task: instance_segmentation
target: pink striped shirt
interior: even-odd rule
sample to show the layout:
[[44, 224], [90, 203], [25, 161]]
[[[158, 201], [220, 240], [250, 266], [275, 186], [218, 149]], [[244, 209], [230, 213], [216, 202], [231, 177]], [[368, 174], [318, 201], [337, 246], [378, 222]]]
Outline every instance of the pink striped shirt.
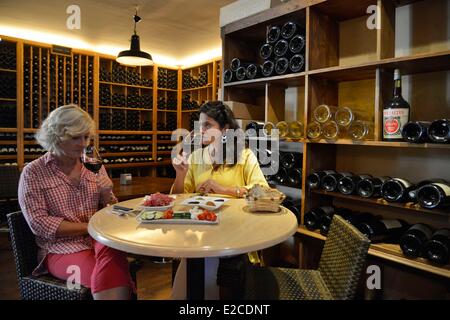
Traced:
[[[68, 176], [57, 167], [53, 154], [47, 153], [25, 166], [20, 178], [18, 193], [19, 204], [30, 228], [36, 237], [36, 243], [39, 248], [38, 257], [39, 266], [33, 271], [33, 275], [39, 275], [47, 272], [43, 263], [47, 253], [68, 254], [92, 248], [90, 235], [63, 237], [56, 237], [56, 232], [62, 221], [77, 222], [88, 222], [92, 215], [103, 206], [100, 202], [100, 195], [95, 174], [82, 167], [81, 171], [80, 184], [77, 186], [72, 183]], [[99, 175], [107, 175], [106, 169], [102, 166]]]

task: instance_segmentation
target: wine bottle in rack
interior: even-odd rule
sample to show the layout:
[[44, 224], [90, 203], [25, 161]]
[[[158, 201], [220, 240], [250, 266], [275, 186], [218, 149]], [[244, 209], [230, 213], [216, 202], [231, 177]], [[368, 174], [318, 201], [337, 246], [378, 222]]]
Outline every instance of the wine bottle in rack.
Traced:
[[261, 67], [261, 71], [264, 77], [268, 77], [274, 75], [275, 73], [275, 64], [273, 61], [269, 60], [268, 60], [264, 62]]
[[357, 228], [358, 228], [360, 232], [367, 236], [372, 243], [386, 242], [391, 243], [398, 243], [400, 239], [402, 234], [407, 230], [409, 226], [405, 221], [398, 219], [391, 219], [387, 220], [383, 219], [372, 219], [372, 220], [358, 224]]
[[236, 73], [236, 79], [239, 81], [245, 80], [246, 76], [246, 68], [244, 67], [240, 67], [236, 70], [235, 75]]
[[423, 143], [429, 141], [428, 134], [427, 132], [431, 122], [417, 121], [415, 122], [409, 122], [405, 124], [402, 130], [402, 135], [403, 139], [407, 142], [414, 143]]
[[433, 142], [438, 143], [450, 143], [450, 120], [446, 119], [440, 119], [442, 120], [437, 120], [432, 122], [428, 128], [428, 136]]
[[272, 44], [279, 40], [281, 34], [281, 30], [280, 26], [276, 25], [275, 25], [268, 27], [266, 38], [266, 42]]
[[264, 43], [260, 48], [260, 57], [265, 60], [272, 58], [273, 52], [273, 47], [272, 45], [268, 43]]
[[321, 217], [325, 215], [333, 215], [335, 211], [335, 209], [331, 206], [320, 206], [322, 207], [317, 207], [305, 213], [304, 218], [304, 222], [305, 226], [307, 229], [312, 231], [317, 229], [321, 227], [320, 226]]
[[384, 182], [381, 188], [381, 194], [386, 201], [393, 202], [407, 202], [410, 200], [409, 193], [410, 191], [415, 190], [415, 186], [409, 181], [405, 179], [397, 178], [391, 178]]
[[305, 35], [305, 29], [294, 21], [287, 21], [282, 27], [280, 33], [281, 37], [285, 39], [291, 39], [296, 33]]
[[289, 67], [289, 61], [287, 58], [283, 57], [279, 58], [275, 61], [275, 71], [277, 75], [281, 75], [284, 74], [288, 71]]
[[261, 72], [261, 68], [259, 65], [255, 64], [249, 64], [246, 70], [246, 78], [252, 80], [250, 79], [255, 79], [261, 77], [262, 73]]
[[247, 68], [246, 67], [252, 62], [247, 61], [237, 58], [233, 58], [230, 63], [230, 70], [234, 72], [235, 72], [241, 67]]
[[432, 209], [437, 208], [450, 207], [450, 183], [440, 179], [437, 181], [431, 182], [422, 186], [417, 190], [416, 194], [417, 200], [420, 206], [424, 208]]
[[298, 54], [304, 51], [306, 43], [306, 39], [304, 35], [296, 34], [289, 42], [289, 49], [291, 53]]
[[278, 57], [283, 57], [288, 53], [289, 47], [289, 42], [284, 39], [280, 39], [282, 40], [278, 40], [274, 46], [273, 50], [275, 57], [280, 58]]
[[224, 71], [223, 78], [225, 83], [228, 83], [234, 81], [234, 75], [232, 71], [228, 69], [225, 69]]
[[295, 153], [287, 152], [282, 155], [281, 162], [281, 166], [287, 170], [290, 170], [294, 168], [298, 168], [301, 167], [302, 163], [302, 154], [298, 153]]
[[379, 177], [372, 177], [368, 176], [370, 177], [364, 177], [358, 182], [357, 187], [357, 193], [362, 197], [366, 198], [377, 197], [381, 196], [381, 187], [384, 182], [392, 178], [390, 177], [385, 176]]
[[399, 69], [395, 69], [394, 74], [394, 91], [393, 98], [386, 103], [384, 107], [383, 114], [383, 136], [384, 140], [389, 141], [397, 141], [402, 140], [402, 130], [404, 125], [409, 122], [410, 112], [410, 105], [406, 102], [402, 96], [402, 92], [401, 75]]
[[338, 189], [342, 194], [349, 195], [356, 193], [358, 184], [362, 179], [366, 179], [368, 180], [372, 178], [372, 176], [368, 175], [352, 175], [350, 176], [345, 176], [341, 178], [338, 182]]
[[300, 188], [301, 188], [302, 174], [302, 169], [300, 168], [293, 168], [289, 170], [288, 173], [287, 177], [288, 183], [291, 187]]
[[296, 54], [290, 58], [289, 63], [289, 68], [291, 72], [295, 73], [300, 72], [304, 70], [304, 56], [300, 54]]
[[332, 192], [337, 191], [338, 187], [338, 183], [341, 178], [348, 176], [353, 176], [353, 174], [348, 172], [335, 172], [328, 174], [322, 178], [321, 184], [323, 189], [329, 192]]
[[332, 170], [326, 170], [324, 171], [320, 171], [314, 172], [309, 175], [308, 175], [306, 183], [309, 189], [318, 189], [322, 187], [322, 179], [326, 176], [330, 174], [336, 174], [336, 171]]
[[435, 263], [445, 265], [449, 265], [450, 243], [450, 229], [444, 228], [438, 230], [434, 233], [429, 241], [425, 244], [424, 251], [424, 256], [429, 260]]
[[433, 232], [431, 228], [425, 224], [419, 223], [412, 226], [401, 236], [400, 241], [400, 247], [404, 255], [410, 257], [414, 258], [418, 257], [422, 255], [425, 244], [432, 238]]

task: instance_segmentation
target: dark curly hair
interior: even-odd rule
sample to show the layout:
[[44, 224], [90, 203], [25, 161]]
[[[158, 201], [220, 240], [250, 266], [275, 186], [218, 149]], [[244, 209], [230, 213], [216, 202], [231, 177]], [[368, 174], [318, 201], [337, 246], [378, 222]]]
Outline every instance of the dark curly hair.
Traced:
[[[236, 120], [232, 110], [231, 110], [229, 106], [225, 104], [221, 101], [210, 101], [205, 103], [200, 107], [199, 112], [204, 114], [218, 122], [221, 130], [228, 126], [228, 129], [238, 130], [240, 127]], [[226, 160], [226, 145], [224, 142], [222, 146], [223, 154], [223, 164], [214, 167], [216, 170], [222, 166], [232, 166], [236, 165], [241, 155], [243, 149], [242, 145], [239, 145], [239, 140], [237, 136], [233, 135], [234, 150], [233, 163], [227, 164], [225, 160]], [[246, 142], [243, 147], [247, 147]]]

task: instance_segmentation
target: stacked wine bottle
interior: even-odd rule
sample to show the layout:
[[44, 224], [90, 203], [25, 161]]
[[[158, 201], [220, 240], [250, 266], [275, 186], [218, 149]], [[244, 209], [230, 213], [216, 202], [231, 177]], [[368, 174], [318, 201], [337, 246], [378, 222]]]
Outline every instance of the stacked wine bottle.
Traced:
[[69, 55], [61, 55], [51, 52], [48, 48], [44, 48], [32, 45], [24, 45], [23, 82], [23, 94], [24, 128], [38, 128], [42, 121], [47, 117], [48, 113], [55, 109], [59, 106], [72, 103], [76, 104], [88, 112], [93, 115], [94, 102], [93, 99], [94, 95], [93, 66], [94, 57], [90, 56], [73, 53]]
[[365, 198], [377, 198], [381, 197], [390, 202], [405, 203], [409, 202], [416, 203], [422, 208], [431, 209], [440, 208], [444, 210], [450, 210], [450, 182], [438, 178], [424, 180], [414, 184], [406, 179], [399, 178], [383, 177], [374, 177], [368, 174], [357, 175], [347, 172], [337, 172], [333, 170], [326, 170], [312, 173], [307, 178], [307, 185], [310, 190], [315, 189], [322, 189], [328, 192], [339, 192], [345, 195], [358, 195]]
[[190, 70], [187, 70], [183, 72], [183, 89], [189, 89], [201, 87], [206, 86], [208, 83], [208, 72], [205, 68], [204, 70], [201, 70], [198, 76], [191, 74]]
[[327, 236], [333, 216], [337, 214], [342, 217], [370, 239], [372, 243], [390, 243], [399, 244], [404, 255], [411, 258], [423, 257], [434, 263], [445, 265], [449, 264], [450, 242], [450, 229], [444, 228], [435, 230], [426, 224], [420, 223], [411, 225], [401, 219], [385, 219], [367, 212], [357, 213], [345, 208], [336, 208], [333, 206], [320, 206], [312, 209], [305, 213], [304, 218], [304, 224], [307, 229], [312, 231], [319, 230], [322, 235]]
[[[262, 136], [266, 136], [268, 137], [272, 136], [272, 130], [277, 128], [278, 132], [278, 136], [281, 140], [287, 138], [296, 140], [302, 138], [304, 134], [304, 127], [301, 121], [296, 120], [288, 122], [284, 121], [280, 121], [275, 124], [271, 122], [264, 122], [252, 121], [248, 123], [245, 129], [246, 130], [248, 135]], [[255, 130], [253, 131], [247, 131], [248, 130]]]
[[158, 88], [175, 89], [177, 89], [177, 71], [163, 68], [159, 68], [158, 71]]
[[366, 140], [373, 137], [373, 122], [357, 119], [362, 115], [357, 115], [350, 107], [339, 107], [323, 104], [316, 107], [313, 112], [313, 120], [307, 125], [307, 136], [309, 139], [316, 140], [323, 138], [327, 140], [332, 141], [342, 138], [350, 138], [356, 141]]
[[197, 110], [204, 102], [204, 101], [200, 103], [199, 101], [193, 100], [192, 101], [191, 95], [187, 94], [184, 94], [182, 100], [182, 109], [185, 110]]
[[[258, 148], [257, 155], [259, 162], [263, 172], [268, 172], [266, 179], [271, 183], [277, 185], [282, 185], [297, 188], [301, 188], [302, 174], [302, 153], [283, 152], [279, 152], [262, 148]], [[272, 172], [273, 168], [278, 168], [277, 172]], [[277, 164], [273, 162], [279, 162]], [[267, 171], [264, 169], [267, 168]]]
[[407, 142], [414, 143], [450, 143], [450, 119], [440, 119], [432, 122], [422, 121], [414, 121], [406, 123], [403, 127], [402, 132], [403, 139]]
[[260, 47], [259, 56], [264, 62], [260, 64], [235, 57], [230, 62], [229, 69], [224, 70], [223, 77], [225, 83], [237, 81], [257, 79], [255, 78], [302, 72], [305, 66], [305, 60], [304, 55], [306, 43], [305, 28], [297, 22], [289, 21], [282, 25], [273, 25], [268, 28], [265, 43]]

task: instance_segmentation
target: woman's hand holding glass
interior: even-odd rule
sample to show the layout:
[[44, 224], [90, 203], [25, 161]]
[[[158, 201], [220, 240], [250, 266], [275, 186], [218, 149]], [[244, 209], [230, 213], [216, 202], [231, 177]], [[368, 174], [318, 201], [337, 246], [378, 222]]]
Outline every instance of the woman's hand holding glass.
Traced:
[[113, 183], [111, 179], [108, 176], [99, 174], [98, 176], [97, 174], [97, 182], [99, 189], [100, 195], [100, 199], [101, 203], [106, 204], [110, 203], [112, 198]]
[[187, 173], [189, 168], [189, 166], [185, 151], [180, 154], [176, 154], [178, 155], [176, 157], [172, 159], [172, 163], [175, 170], [176, 170], [176, 174], [184, 177]]

